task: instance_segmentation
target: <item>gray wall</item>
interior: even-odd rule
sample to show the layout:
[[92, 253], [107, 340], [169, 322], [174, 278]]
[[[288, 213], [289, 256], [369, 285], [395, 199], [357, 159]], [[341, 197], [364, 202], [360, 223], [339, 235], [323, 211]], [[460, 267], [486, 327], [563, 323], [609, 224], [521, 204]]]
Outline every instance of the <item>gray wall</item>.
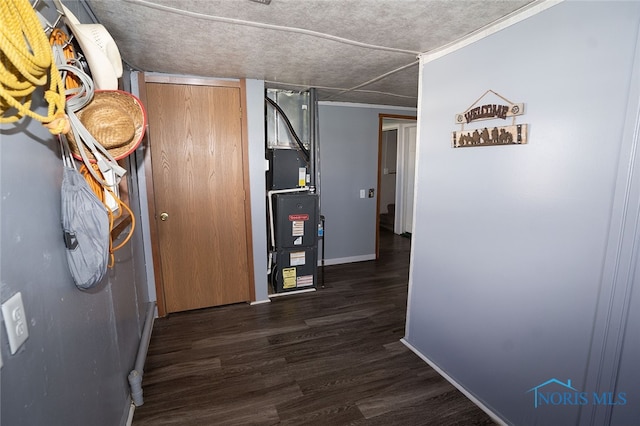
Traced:
[[[630, 424], [640, 418], [640, 398], [638, 368], [640, 323], [637, 278], [640, 172], [637, 161], [640, 96], [639, 36], [640, 2], [579, 2], [567, 1], [444, 57], [421, 65], [418, 151], [413, 245], [406, 339], [410, 346], [507, 423], [520, 425], [543, 424], [609, 424]], [[489, 88], [516, 102], [525, 102], [525, 114], [516, 121], [529, 124], [529, 145], [451, 149], [454, 114], [464, 111]], [[532, 388], [554, 378], [585, 392], [626, 392], [627, 404], [615, 407], [585, 404], [534, 407]], [[564, 391], [562, 387], [551, 385], [546, 391]]]
[[257, 302], [268, 301], [267, 258], [266, 196], [265, 164], [265, 146], [264, 137], [265, 133], [264, 104], [264, 81], [247, 79], [246, 84], [248, 132], [249, 144], [248, 149], [251, 206], [253, 252], [255, 297]]
[[[125, 423], [130, 403], [127, 376], [134, 364], [148, 299], [144, 277], [141, 237], [139, 229], [130, 242], [116, 254], [116, 265], [95, 290], [81, 291], [76, 288], [69, 273], [62, 236], [60, 212], [60, 193], [62, 170], [58, 142], [41, 124], [33, 120], [24, 119], [16, 124], [3, 124], [0, 128], [0, 220], [1, 226], [0, 253], [0, 298], [3, 302], [17, 292], [21, 292], [25, 307], [30, 337], [15, 355], [10, 355], [4, 321], [0, 326], [0, 350], [4, 364], [0, 372], [1, 403], [0, 418], [3, 425], [100, 425], [111, 426]], [[85, 11], [75, 3], [67, 2], [79, 19], [89, 22]], [[46, 114], [41, 90], [34, 97], [39, 113]], [[135, 202], [130, 205], [137, 214], [139, 209]], [[52, 18], [48, 8], [44, 15]]]
[[[616, 388], [620, 390], [628, 390], [633, 393], [633, 399], [630, 403], [635, 404], [635, 407], [627, 407], [624, 409], [618, 409], [613, 411], [611, 419], [611, 424], [618, 425], [629, 425], [637, 423], [640, 416], [637, 406], [638, 402], [638, 383], [640, 383], [640, 370], [637, 365], [640, 358], [640, 290], [640, 273], [640, 257], [636, 254], [635, 263], [632, 270], [634, 273], [632, 284], [634, 291], [628, 297], [630, 298], [628, 311], [620, 310], [618, 312], [628, 314], [625, 324], [621, 332], [619, 337], [623, 339], [624, 345], [621, 351], [619, 366], [615, 363], [611, 363], [613, 367], [618, 367], [620, 372], [616, 377], [617, 382]], [[600, 419], [605, 418], [607, 413], [596, 413]]]
[[320, 102], [319, 109], [319, 130], [321, 185], [321, 212], [325, 217], [325, 252], [326, 264], [342, 263], [375, 259], [376, 209], [376, 198], [359, 198], [360, 189], [374, 188], [377, 194], [379, 114], [415, 115], [415, 109], [405, 108], [386, 108], [356, 104]]

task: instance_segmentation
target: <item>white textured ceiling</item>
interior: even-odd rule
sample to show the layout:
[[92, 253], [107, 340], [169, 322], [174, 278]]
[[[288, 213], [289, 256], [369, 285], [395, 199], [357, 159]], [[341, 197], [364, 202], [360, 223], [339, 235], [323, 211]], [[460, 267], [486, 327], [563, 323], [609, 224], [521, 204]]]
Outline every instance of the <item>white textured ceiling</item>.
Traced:
[[417, 103], [418, 55], [443, 47], [532, 4], [532, 0], [273, 0], [267, 5], [248, 0], [86, 0], [100, 22], [106, 27], [116, 42], [125, 62], [134, 68], [142, 71], [224, 78], [250, 78], [264, 80], [267, 87], [277, 87], [295, 90], [317, 89], [319, 100], [325, 100], [415, 107]]

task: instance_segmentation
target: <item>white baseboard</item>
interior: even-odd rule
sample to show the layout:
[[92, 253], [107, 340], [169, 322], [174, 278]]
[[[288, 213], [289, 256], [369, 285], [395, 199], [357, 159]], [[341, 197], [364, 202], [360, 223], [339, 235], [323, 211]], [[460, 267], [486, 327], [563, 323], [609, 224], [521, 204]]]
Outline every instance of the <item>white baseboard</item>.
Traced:
[[414, 347], [403, 338], [399, 340], [408, 348], [418, 356], [450, 383], [455, 387], [476, 405], [486, 413], [498, 424], [504, 426], [509, 426], [501, 418], [479, 400], [445, 372], [441, 369], [432, 361]]
[[288, 291], [280, 293], [269, 294], [269, 297], [272, 298], [277, 297], [303, 293], [312, 292], [316, 291], [316, 289], [314, 288], [306, 288], [308, 289], [294, 290]]
[[262, 300], [251, 302], [250, 305], [256, 305], [260, 304], [269, 303], [271, 302], [270, 299], [265, 299], [267, 300]]
[[126, 424], [126, 426], [130, 426], [132, 425], [135, 408], [135, 406], [132, 402], [130, 405], [129, 412]]
[[[372, 254], [364, 255], [348, 257], [341, 258], [325, 259], [324, 264], [325, 266], [350, 263], [373, 260], [377, 259], [375, 253]], [[322, 266], [321, 260], [319, 261], [317, 266]]]

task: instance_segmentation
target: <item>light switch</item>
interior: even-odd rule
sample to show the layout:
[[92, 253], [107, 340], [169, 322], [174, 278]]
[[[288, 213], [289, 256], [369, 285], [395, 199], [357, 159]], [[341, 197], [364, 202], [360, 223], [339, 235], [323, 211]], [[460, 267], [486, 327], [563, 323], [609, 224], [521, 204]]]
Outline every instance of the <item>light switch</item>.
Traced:
[[365, 198], [366, 194], [365, 193], [365, 189], [361, 189], [360, 192], [360, 198]]
[[28, 333], [27, 318], [20, 291], [2, 304], [1, 307], [10, 347], [10, 351], [12, 355], [16, 353], [19, 348], [28, 338]]

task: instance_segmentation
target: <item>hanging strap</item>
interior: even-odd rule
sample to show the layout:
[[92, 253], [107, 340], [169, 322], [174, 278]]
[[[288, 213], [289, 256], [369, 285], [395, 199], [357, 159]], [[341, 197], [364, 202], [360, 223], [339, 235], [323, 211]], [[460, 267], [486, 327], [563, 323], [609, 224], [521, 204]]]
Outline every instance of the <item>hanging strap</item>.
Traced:
[[[76, 76], [80, 83], [78, 87], [66, 91], [70, 96], [66, 104], [66, 110], [77, 147], [82, 159], [96, 180], [106, 187], [112, 186], [103, 180], [102, 177], [112, 170], [116, 179], [117, 185], [126, 172], [100, 143], [99, 144], [91, 134], [80, 121], [75, 113], [89, 104], [95, 91], [93, 80], [85, 72], [74, 66], [64, 64], [58, 66], [59, 70], [70, 72]], [[101, 172], [102, 176], [98, 176], [90, 166], [91, 162], [85, 150], [85, 146], [88, 148], [95, 158]]]
[[59, 140], [61, 148], [62, 157], [63, 165], [68, 168], [72, 168], [77, 170], [76, 164], [72, 156], [68, 141], [65, 135], [59, 135]]
[[98, 143], [88, 130], [82, 124], [73, 111], [68, 110], [67, 114], [71, 124], [71, 128], [73, 132], [78, 150], [85, 165], [89, 165], [88, 168], [94, 178], [101, 184], [106, 187], [112, 186], [95, 173], [94, 169], [90, 166], [91, 162], [84, 147], [86, 145], [89, 149], [95, 158], [102, 176], [105, 176], [109, 171], [113, 171], [116, 179], [116, 185], [120, 182], [122, 177], [126, 174], [126, 170], [120, 166], [117, 162], [102, 145]]
[[[49, 41], [52, 47], [54, 62], [58, 65], [75, 65], [76, 59], [75, 51], [70, 39], [65, 32], [58, 28], [53, 28], [49, 37]], [[58, 66], [58, 70], [61, 71], [63, 81], [67, 90], [79, 87], [80, 83], [78, 77], [72, 72], [62, 71]]]

